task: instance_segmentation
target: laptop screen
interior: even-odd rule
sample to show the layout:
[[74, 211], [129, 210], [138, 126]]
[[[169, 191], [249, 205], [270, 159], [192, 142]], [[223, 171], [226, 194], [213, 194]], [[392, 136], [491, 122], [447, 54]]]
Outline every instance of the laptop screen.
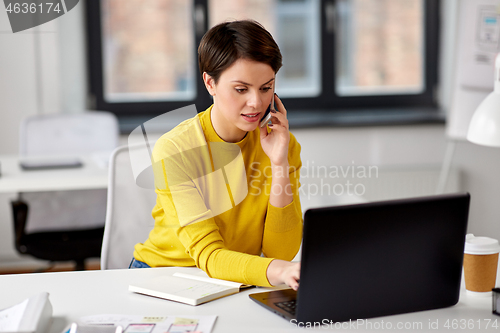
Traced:
[[314, 209], [305, 212], [300, 285], [296, 315], [299, 322], [309, 322], [325, 320], [344, 321], [351, 319], [366, 318], [451, 306], [458, 302], [465, 239], [470, 198], [469, 194], [446, 195]]

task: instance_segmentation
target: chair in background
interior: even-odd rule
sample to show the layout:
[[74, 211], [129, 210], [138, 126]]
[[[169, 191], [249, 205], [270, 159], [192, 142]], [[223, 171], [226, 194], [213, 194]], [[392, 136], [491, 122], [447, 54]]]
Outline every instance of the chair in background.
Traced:
[[135, 243], [143, 242], [148, 238], [149, 232], [154, 228], [154, 220], [151, 214], [156, 202], [156, 194], [154, 190], [142, 188], [136, 185], [129, 154], [135, 149], [143, 149], [143, 146], [123, 146], [116, 149], [113, 153], [110, 160], [108, 188], [107, 210], [101, 257], [101, 269], [113, 269], [128, 268], [133, 255]]
[[[22, 254], [27, 254], [39, 259], [48, 260], [52, 262], [63, 261], [75, 261], [75, 270], [83, 270], [87, 258], [99, 258], [103, 238], [107, 189], [90, 190], [60, 191], [19, 193], [19, 199], [11, 203], [13, 211], [15, 238], [15, 248]], [[101, 160], [118, 146], [118, 122], [113, 114], [106, 112], [87, 112], [78, 114], [37, 115], [23, 119], [20, 130], [20, 157], [56, 157], [91, 155]]]

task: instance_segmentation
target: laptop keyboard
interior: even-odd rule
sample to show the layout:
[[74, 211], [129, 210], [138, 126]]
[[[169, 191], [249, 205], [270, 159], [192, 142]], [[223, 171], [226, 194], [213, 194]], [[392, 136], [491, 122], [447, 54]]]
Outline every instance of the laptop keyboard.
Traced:
[[274, 303], [276, 306], [289, 313], [293, 315], [295, 315], [296, 305], [296, 300], [289, 300], [291, 301], [280, 302]]

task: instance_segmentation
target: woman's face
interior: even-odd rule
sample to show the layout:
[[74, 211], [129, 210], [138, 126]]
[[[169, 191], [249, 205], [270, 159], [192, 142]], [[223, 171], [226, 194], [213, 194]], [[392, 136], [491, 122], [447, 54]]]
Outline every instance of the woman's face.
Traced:
[[273, 97], [273, 89], [275, 74], [272, 68], [267, 64], [245, 59], [239, 59], [233, 65], [228, 68], [220, 75], [217, 85], [211, 77], [204, 73], [203, 77], [207, 88], [209, 92], [213, 97], [214, 101], [211, 118], [214, 128], [219, 136], [227, 142], [238, 142], [245, 136], [246, 132], [255, 130], [259, 126], [260, 120], [264, 114]]

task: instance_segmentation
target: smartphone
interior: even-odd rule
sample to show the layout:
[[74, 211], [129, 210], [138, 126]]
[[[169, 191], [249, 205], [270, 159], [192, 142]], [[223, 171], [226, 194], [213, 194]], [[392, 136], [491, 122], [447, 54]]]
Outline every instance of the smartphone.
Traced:
[[260, 123], [260, 127], [264, 127], [268, 124], [272, 117], [272, 115], [271, 110], [275, 110], [274, 94], [274, 90], [275, 82], [273, 84], [273, 94], [270, 105], [268, 107]]

